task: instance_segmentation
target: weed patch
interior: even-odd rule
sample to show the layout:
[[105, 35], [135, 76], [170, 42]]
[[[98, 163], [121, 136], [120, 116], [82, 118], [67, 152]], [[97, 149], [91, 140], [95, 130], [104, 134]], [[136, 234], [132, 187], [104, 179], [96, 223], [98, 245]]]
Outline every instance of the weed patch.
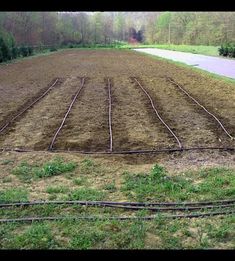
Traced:
[[84, 177], [80, 178], [77, 178], [73, 180], [73, 182], [74, 184], [79, 186], [82, 185], [86, 184], [86, 180], [87, 181]]
[[16, 235], [10, 239], [8, 243], [6, 245], [7, 248], [16, 249], [46, 249], [55, 248], [57, 245], [53, 237], [51, 230], [49, 226], [43, 223], [35, 223], [37, 224], [32, 224], [25, 232], [19, 235]]
[[22, 162], [19, 166], [13, 169], [12, 173], [20, 178], [22, 181], [29, 182], [33, 179], [38, 178], [50, 177], [64, 173], [73, 171], [76, 167], [76, 163], [72, 162], [65, 163], [61, 158], [57, 158], [44, 164], [43, 166], [31, 165], [26, 162]]
[[4, 160], [3, 160], [1, 164], [2, 165], [8, 165], [13, 163], [15, 161], [11, 160], [6, 160], [8, 159]]
[[65, 193], [69, 191], [69, 188], [68, 187], [60, 186], [49, 186], [48, 188], [47, 186], [46, 192], [50, 194], [57, 193]]
[[117, 191], [117, 189], [115, 185], [115, 182], [110, 182], [112, 183], [109, 183], [103, 186], [103, 189], [109, 191], [111, 193]]
[[138, 201], [155, 200], [157, 199], [158, 201], [163, 200], [175, 198], [173, 199], [183, 199], [186, 197], [185, 190], [187, 184], [184, 180], [180, 180], [180, 179], [176, 181], [172, 178], [168, 176], [166, 170], [162, 167], [156, 164], [151, 170], [150, 174], [141, 174], [143, 173], [132, 175], [129, 173], [125, 173], [124, 176], [125, 181], [123, 186], [122, 186], [121, 190], [124, 191], [127, 196]]
[[145, 174], [141, 173], [137, 174], [124, 173], [124, 182], [121, 190], [130, 198], [139, 201], [146, 201], [150, 200], [161, 201], [171, 201], [194, 200], [207, 200], [233, 198], [235, 194], [235, 172], [232, 170], [221, 168], [214, 168], [202, 170], [197, 175], [203, 180], [198, 184], [194, 184], [192, 176], [196, 176], [196, 173], [190, 172], [186, 173], [186, 177], [177, 176], [173, 177], [168, 176], [166, 171], [162, 166], [155, 165], [152, 169], [149, 174]]
[[82, 188], [80, 189], [76, 189], [71, 192], [68, 197], [69, 197], [70, 200], [77, 200], [98, 201], [103, 199], [106, 193], [101, 191], [95, 190], [97, 189], [86, 188]]
[[84, 159], [80, 164], [79, 169], [81, 173], [81, 174], [85, 174], [85, 175], [89, 174], [93, 174], [95, 175], [100, 173], [101, 171], [100, 165], [94, 162], [93, 160], [89, 159]]
[[24, 201], [28, 201], [28, 191], [26, 189], [20, 188], [11, 188], [13, 189], [9, 189], [0, 191], [0, 202], [15, 202]]

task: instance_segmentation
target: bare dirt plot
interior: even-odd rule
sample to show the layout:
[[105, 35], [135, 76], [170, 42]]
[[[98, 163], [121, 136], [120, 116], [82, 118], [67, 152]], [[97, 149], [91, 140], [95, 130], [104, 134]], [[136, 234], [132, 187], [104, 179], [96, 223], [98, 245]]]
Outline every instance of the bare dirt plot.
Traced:
[[163, 117], [163, 118], [167, 119], [168, 123], [178, 136], [182, 143], [184, 147], [211, 146], [227, 146], [231, 145], [231, 141], [229, 137], [220, 129], [217, 123], [211, 116], [209, 116], [196, 105], [182, 93], [176, 89], [163, 78], [158, 77], [157, 79], [153, 77], [149, 79], [149, 77], [142, 77], [142, 82], [145, 86], [150, 92], [153, 98], [153, 100], [157, 101], [157, 105]]
[[18, 111], [21, 106], [24, 106], [32, 100], [32, 98], [45, 89], [52, 80], [58, 77], [64, 78], [69, 77], [75, 70], [78, 76], [78, 67], [88, 55], [92, 54], [92, 51], [83, 55], [78, 54], [74, 55], [75, 52], [67, 51], [65, 56], [64, 52], [59, 52], [54, 54], [18, 61], [15, 63], [7, 65], [0, 65], [0, 127], [8, 119]]
[[60, 149], [88, 151], [104, 151], [108, 149], [109, 145], [108, 122], [108, 97], [106, 88], [106, 84], [103, 78], [91, 78], [86, 81], [84, 89], [82, 93], [77, 99], [61, 131], [56, 140], [54, 145], [54, 149]]
[[113, 119], [113, 131], [114, 151], [123, 150], [158, 149], [178, 146], [177, 145], [174, 140], [156, 116], [148, 100], [140, 89], [132, 84], [130, 78], [118, 77], [114, 82], [112, 97], [113, 95], [113, 113], [112, 111]]
[[[213, 108], [214, 91], [219, 92], [220, 82], [211, 79], [163, 61], [158, 61], [145, 56], [127, 51], [108, 50], [88, 51], [73, 50], [59, 53], [46, 57], [34, 58], [35, 62], [30, 64], [29, 60], [20, 62], [25, 64], [25, 68], [31, 70], [32, 77], [36, 77], [39, 68], [41, 73], [43, 65], [48, 75], [64, 76], [72, 78], [78, 75], [92, 78], [92, 86], [87, 88], [87, 97], [81, 97], [81, 102], [76, 102], [74, 107], [59, 136], [56, 145], [56, 149], [68, 149], [75, 148], [79, 150], [99, 151], [108, 149], [109, 144], [108, 127], [108, 97], [104, 79], [108, 78], [112, 79], [112, 97], [113, 150], [150, 149], [176, 147], [176, 143], [174, 139], [155, 115], [148, 100], [140, 88], [131, 81], [131, 77], [137, 77], [152, 97], [154, 102], [162, 117], [171, 128], [180, 138], [186, 147], [195, 146], [234, 146], [234, 142], [227, 139], [213, 120], [175, 88], [171, 83], [167, 82], [166, 75], [177, 81], [181, 74], [181, 84], [183, 79], [187, 79], [189, 84], [184, 87], [219, 117], [233, 135], [235, 125], [233, 109], [234, 105], [234, 89], [232, 85], [224, 83], [220, 90], [220, 97], [215, 103], [222, 109], [217, 110]], [[31, 140], [24, 138], [19, 142], [26, 147], [30, 146], [34, 148], [46, 149], [49, 142], [49, 137], [52, 137], [59, 121], [56, 115], [60, 115], [61, 121], [66, 110], [66, 106], [58, 112], [56, 106], [50, 106], [50, 124], [40, 126], [44, 134], [39, 138], [33, 134]], [[41, 110], [39, 106], [35, 106], [35, 117], [22, 119], [17, 123], [22, 124], [22, 128], [18, 129], [17, 136], [12, 132], [5, 136], [3, 134], [1, 145], [8, 145], [21, 146], [18, 142], [20, 135], [24, 137], [33, 129], [34, 121], [46, 115], [46, 111]], [[57, 105], [63, 96], [61, 91], [60, 97], [48, 95], [45, 100], [49, 106], [51, 98]], [[205, 91], [205, 83], [209, 84], [211, 81], [214, 87]], [[20, 107], [22, 104], [18, 97], [15, 101], [15, 108]], [[34, 86], [28, 84], [27, 88], [33, 92]], [[194, 83], [190, 78], [201, 79]], [[6, 106], [3, 112], [6, 116], [8, 112]], [[65, 89], [65, 98], [69, 92]], [[15, 92], [16, 97], [19, 92]]]
[[8, 130], [6, 134], [2, 143], [2, 147], [10, 147], [25, 148], [23, 147], [38, 149], [47, 149], [49, 145], [52, 138], [53, 131], [57, 126], [60, 122], [66, 108], [75, 92], [78, 85], [81, 81], [76, 77], [71, 77], [64, 81], [60, 86], [53, 90], [50, 94], [37, 104], [31, 109], [27, 111], [23, 118], [21, 119]]

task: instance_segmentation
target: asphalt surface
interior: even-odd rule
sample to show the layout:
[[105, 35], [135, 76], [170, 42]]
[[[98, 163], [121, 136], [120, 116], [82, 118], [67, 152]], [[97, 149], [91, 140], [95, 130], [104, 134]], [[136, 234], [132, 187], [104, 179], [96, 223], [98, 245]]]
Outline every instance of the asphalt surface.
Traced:
[[235, 79], [235, 61], [234, 59], [230, 59], [210, 56], [189, 53], [176, 51], [166, 50], [154, 48], [140, 48], [136, 49], [133, 49], [136, 51], [145, 53], [158, 56], [164, 58], [184, 63], [207, 71], [213, 73]]

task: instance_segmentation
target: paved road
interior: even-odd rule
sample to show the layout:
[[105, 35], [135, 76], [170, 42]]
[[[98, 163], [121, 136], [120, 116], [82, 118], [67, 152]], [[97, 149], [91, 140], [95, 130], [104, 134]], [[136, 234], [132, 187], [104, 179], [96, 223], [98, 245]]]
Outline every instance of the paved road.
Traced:
[[141, 48], [137, 49], [133, 49], [136, 51], [142, 52], [158, 56], [176, 61], [185, 63], [216, 74], [228, 77], [235, 79], [235, 60], [217, 57], [208, 56], [204, 55], [182, 52], [152, 48]]

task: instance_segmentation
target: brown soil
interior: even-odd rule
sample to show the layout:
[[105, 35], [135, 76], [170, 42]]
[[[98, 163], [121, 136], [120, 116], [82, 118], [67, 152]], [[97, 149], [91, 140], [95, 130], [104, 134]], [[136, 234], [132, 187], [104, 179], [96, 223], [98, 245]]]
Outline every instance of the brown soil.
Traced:
[[58, 149], [80, 150], [89, 151], [103, 151], [108, 149], [109, 142], [108, 125], [108, 120], [107, 109], [108, 103], [104, 79], [100, 78], [90, 79], [86, 82], [82, 92], [77, 99], [68, 118], [66, 120], [65, 124], [58, 137], [53, 148]]
[[[164, 61], [160, 61], [130, 51], [106, 50], [89, 51], [85, 50], [68, 50], [46, 56], [36, 57], [0, 68], [0, 76], [1, 80], [0, 93], [1, 100], [0, 107], [0, 121], [2, 125], [6, 119], [13, 115], [42, 92], [52, 80], [58, 77], [63, 78], [63, 83], [57, 86], [46, 96], [18, 119], [5, 131], [0, 135], [0, 147], [16, 147], [46, 150], [50, 143], [65, 114], [80, 83], [79, 77], [88, 77], [89, 79], [73, 107], [55, 143], [54, 149], [94, 151], [104, 151], [109, 149], [108, 108], [108, 96], [106, 79], [110, 78], [112, 82], [112, 111], [113, 151], [123, 150], [177, 148], [176, 140], [159, 120], [153, 110], [148, 99], [141, 89], [133, 81], [131, 77], [137, 77], [152, 97], [159, 113], [181, 141], [184, 147], [205, 146], [227, 146], [234, 147], [234, 142], [229, 139], [214, 120], [173, 85], [166, 80], [167, 75], [179, 83], [200, 102], [219, 118], [232, 135], [235, 136], [235, 89], [233, 85], [201, 75], [188, 69], [182, 68]], [[139, 164], [143, 162], [151, 162], [162, 157], [166, 160], [172, 157], [178, 160], [184, 157], [180, 152], [163, 156], [161, 155], [151, 156], [147, 155], [123, 156], [126, 161], [132, 164]], [[201, 152], [197, 155], [210, 155], [210, 152]], [[196, 155], [187, 151], [186, 155]], [[214, 152], [221, 156], [223, 152]]]

